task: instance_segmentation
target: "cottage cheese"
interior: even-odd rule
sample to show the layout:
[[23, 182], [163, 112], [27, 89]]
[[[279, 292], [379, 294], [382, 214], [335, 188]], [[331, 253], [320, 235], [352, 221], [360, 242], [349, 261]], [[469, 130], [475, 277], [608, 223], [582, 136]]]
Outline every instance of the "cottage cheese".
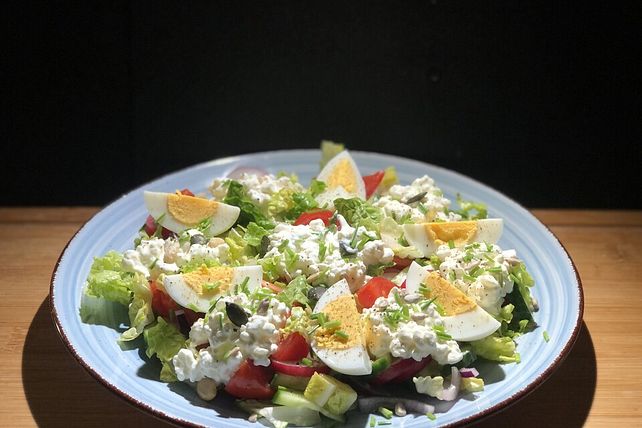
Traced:
[[266, 366], [270, 364], [269, 356], [277, 350], [277, 344], [280, 338], [280, 334], [279, 330], [285, 326], [287, 318], [288, 309], [287, 305], [273, 298], [270, 302], [266, 315], [255, 314], [251, 316], [246, 324], [241, 327], [238, 344], [243, 356], [253, 360], [255, 365]]
[[[269, 237], [270, 241], [265, 258], [278, 258], [277, 270], [280, 275], [289, 280], [300, 275], [305, 275], [313, 283], [333, 284], [341, 279], [345, 278], [353, 291], [362, 286], [367, 279], [366, 274], [368, 265], [384, 263], [390, 263], [394, 256], [393, 251], [380, 240], [376, 240], [376, 235], [361, 226], [357, 229], [350, 226], [343, 217], [339, 215], [340, 230], [333, 232], [326, 228], [322, 220], [312, 220], [309, 225], [300, 225], [296, 226], [282, 223], [278, 224]], [[343, 257], [340, 248], [341, 242], [349, 243], [356, 234], [356, 243], [368, 239], [363, 248], [353, 257]], [[295, 255], [294, 260], [289, 262], [286, 256], [288, 252]]]
[[367, 342], [369, 352], [375, 357], [380, 357], [388, 353], [395, 357], [407, 359], [412, 358], [419, 361], [429, 355], [440, 364], [454, 364], [462, 359], [462, 353], [456, 341], [452, 340], [440, 340], [432, 328], [436, 326], [442, 326], [443, 322], [440, 316], [431, 304], [422, 310], [418, 305], [408, 305], [410, 320], [401, 322], [392, 327], [384, 321], [386, 311], [395, 311], [400, 309], [393, 294], [404, 295], [404, 291], [393, 287], [388, 298], [382, 297], [378, 298], [372, 308], [366, 309], [364, 315], [368, 321], [369, 328]]
[[[416, 179], [409, 185], [394, 185], [377, 200], [374, 205], [383, 209], [386, 214], [398, 221], [405, 217], [415, 222], [423, 222], [436, 220], [447, 221], [454, 221], [461, 220], [461, 216], [454, 213], [445, 213], [444, 210], [450, 206], [450, 200], [444, 197], [441, 191], [435, 184], [433, 179], [426, 175]], [[419, 200], [410, 204], [405, 203], [410, 199], [422, 193], [426, 194]], [[419, 207], [420, 203], [425, 210], [425, 214]]]
[[123, 255], [122, 265], [124, 270], [129, 272], [142, 274], [147, 279], [155, 279], [160, 273], [175, 273], [179, 271], [178, 266], [174, 263], [166, 263], [165, 258], [166, 241], [160, 238], [152, 238], [148, 240], [142, 240], [135, 250], [126, 250]]
[[[514, 250], [502, 251], [498, 245], [477, 244], [469, 244], [463, 248], [451, 248], [447, 245], [442, 245], [438, 247], [435, 253], [441, 261], [439, 268], [441, 275], [449, 280], [463, 292], [476, 301], [478, 305], [490, 313], [495, 315], [499, 313], [504, 297], [512, 291], [514, 285], [509, 275], [509, 270], [512, 265], [519, 263]], [[471, 279], [471, 273], [477, 270], [483, 273]], [[495, 272], [487, 271], [489, 269], [498, 270]]]
[[[266, 210], [269, 203], [273, 195], [285, 189], [295, 192], [302, 192], [306, 189], [300, 184], [288, 176], [277, 177], [271, 174], [262, 175], [250, 174], [244, 173], [237, 181], [245, 187], [248, 195], [257, 205]], [[220, 200], [225, 198], [227, 191], [226, 183], [229, 179], [215, 179], [209, 189], [215, 199]]]

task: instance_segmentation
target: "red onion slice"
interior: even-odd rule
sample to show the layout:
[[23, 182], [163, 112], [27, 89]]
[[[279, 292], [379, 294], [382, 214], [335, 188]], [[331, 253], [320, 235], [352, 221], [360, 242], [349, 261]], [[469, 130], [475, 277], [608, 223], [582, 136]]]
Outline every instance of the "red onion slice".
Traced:
[[444, 387], [442, 398], [442, 400], [447, 401], [451, 401], [455, 400], [458, 396], [461, 382], [461, 376], [459, 371], [460, 370], [453, 366], [451, 369], [451, 377], [450, 384]]
[[470, 378], [479, 376], [479, 372], [474, 368], [462, 368], [459, 370], [461, 377], [466, 378]]
[[235, 179], [236, 180], [242, 177], [243, 174], [251, 174], [260, 176], [267, 175], [268, 171], [264, 169], [258, 167], [244, 166], [239, 166], [227, 174], [227, 178]]

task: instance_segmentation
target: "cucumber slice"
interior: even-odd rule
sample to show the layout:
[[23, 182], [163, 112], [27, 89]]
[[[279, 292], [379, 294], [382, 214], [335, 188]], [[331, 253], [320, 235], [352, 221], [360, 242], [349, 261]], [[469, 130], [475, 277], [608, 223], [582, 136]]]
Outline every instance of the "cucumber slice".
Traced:
[[300, 426], [313, 426], [322, 422], [318, 411], [303, 407], [293, 408], [295, 407], [276, 406], [274, 407], [266, 407], [258, 411], [259, 415], [264, 417], [270, 421], [275, 427], [284, 428], [289, 424], [292, 424]]
[[280, 386], [299, 391], [304, 391], [309, 383], [310, 377], [294, 376], [281, 373], [276, 373], [271, 383], [272, 386], [276, 388]]
[[342, 422], [346, 421], [342, 415], [337, 415], [317, 405], [304, 397], [302, 393], [293, 391], [289, 391], [281, 388], [275, 394], [272, 399], [273, 403], [292, 408], [306, 408], [320, 412], [325, 416], [331, 419]]

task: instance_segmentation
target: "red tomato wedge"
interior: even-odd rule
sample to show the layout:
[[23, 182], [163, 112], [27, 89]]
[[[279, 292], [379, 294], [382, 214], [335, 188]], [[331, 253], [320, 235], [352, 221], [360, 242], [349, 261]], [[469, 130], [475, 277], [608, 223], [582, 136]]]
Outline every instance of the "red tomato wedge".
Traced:
[[252, 360], [245, 360], [239, 367], [225, 387], [225, 391], [236, 398], [249, 399], [271, 399], [275, 391], [271, 388], [270, 383], [273, 376], [273, 371], [270, 367], [256, 366]]
[[304, 212], [295, 220], [294, 225], [308, 225], [312, 221], [318, 219], [322, 220], [327, 227], [330, 223], [330, 219], [334, 213], [329, 210], [317, 210], [319, 211]]
[[366, 199], [369, 199], [375, 192], [383, 179], [385, 172], [383, 171], [378, 171], [370, 175], [362, 177], [365, 185], [366, 195]]
[[279, 344], [276, 352], [272, 354], [272, 359], [280, 361], [298, 361], [305, 357], [307, 357], [309, 353], [309, 346], [305, 338], [299, 332], [294, 332], [285, 337]]
[[429, 356], [419, 361], [417, 361], [411, 358], [409, 359], [401, 359], [396, 361], [387, 369], [375, 377], [371, 382], [374, 385], [378, 385], [390, 382], [393, 383], [397, 383], [405, 381], [411, 378], [425, 367], [431, 361], [431, 357]]
[[384, 277], [374, 277], [355, 293], [358, 302], [362, 308], [369, 308], [373, 306], [378, 297], [387, 297], [391, 289], [397, 285]]
[[150, 288], [152, 292], [152, 309], [155, 315], [159, 315], [166, 318], [169, 317], [170, 311], [174, 310], [178, 308], [178, 304], [167, 294], [163, 291], [157, 287], [156, 283], [152, 281], [150, 284]]
[[186, 188], [183, 189], [179, 191], [182, 195], [191, 196], [195, 196], [195, 194], [188, 189]]
[[296, 363], [282, 362], [283, 361], [271, 360], [271, 367], [277, 372], [293, 376], [306, 377], [312, 376], [315, 372], [322, 373], [329, 373], [330, 369], [324, 365], [307, 366]]

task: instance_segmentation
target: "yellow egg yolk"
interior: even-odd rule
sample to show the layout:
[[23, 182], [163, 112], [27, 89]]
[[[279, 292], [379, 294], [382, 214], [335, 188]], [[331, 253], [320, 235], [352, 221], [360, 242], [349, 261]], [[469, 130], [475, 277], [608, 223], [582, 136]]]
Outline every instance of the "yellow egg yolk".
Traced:
[[211, 293], [212, 294], [219, 294], [226, 291], [229, 287], [233, 276], [233, 268], [227, 267], [209, 267], [202, 265], [198, 270], [183, 274], [183, 281], [195, 292], [200, 295]]
[[341, 186], [347, 191], [351, 193], [357, 193], [357, 186], [355, 174], [351, 163], [348, 159], [344, 159], [339, 161], [330, 174], [326, 184], [331, 189]]
[[452, 241], [457, 247], [462, 246], [472, 241], [477, 231], [477, 223], [474, 221], [462, 221], [458, 222], [444, 222], [426, 223], [425, 226], [426, 234], [429, 239], [439, 245]]
[[171, 216], [181, 223], [187, 225], [195, 225], [202, 221], [215, 215], [218, 208], [218, 202], [192, 196], [177, 194], [170, 194], [167, 198], [167, 208]]
[[430, 299], [434, 298], [444, 311], [445, 316], [450, 316], [460, 314], [472, 310], [476, 307], [476, 303], [470, 298], [448, 281], [440, 276], [437, 272], [429, 272], [424, 279], [425, 286], [429, 289], [426, 293], [426, 297]]
[[[320, 348], [339, 349], [346, 349], [363, 344], [363, 328], [354, 297], [345, 295], [339, 297], [330, 303], [323, 309], [323, 313], [327, 316], [329, 322], [336, 321], [340, 321], [340, 326], [333, 329], [318, 328], [315, 337], [317, 344]], [[334, 333], [338, 330], [346, 334], [348, 338], [342, 338]]]

